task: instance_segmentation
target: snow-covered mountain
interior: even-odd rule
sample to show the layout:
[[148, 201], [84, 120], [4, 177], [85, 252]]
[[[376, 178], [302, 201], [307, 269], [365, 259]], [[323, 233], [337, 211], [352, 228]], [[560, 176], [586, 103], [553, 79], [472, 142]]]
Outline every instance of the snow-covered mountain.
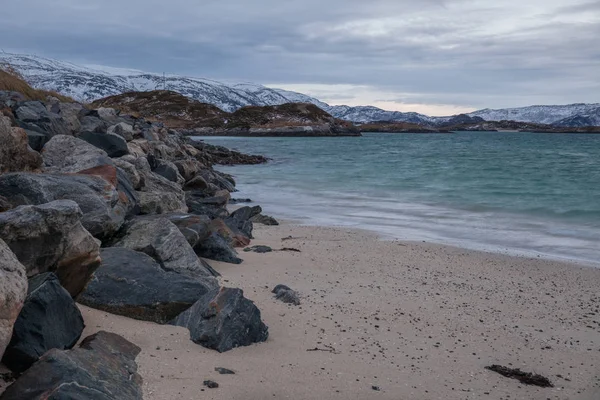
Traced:
[[[317, 99], [304, 94], [281, 89], [269, 88], [255, 83], [225, 83], [207, 79], [170, 75], [155, 74], [134, 70], [97, 66], [87, 67], [36, 56], [5, 53], [0, 53], [0, 65], [10, 65], [20, 73], [34, 87], [55, 91], [83, 102], [90, 102], [107, 96], [119, 94], [130, 91], [145, 91], [159, 89], [172, 90], [199, 101], [215, 105], [225, 111], [232, 112], [244, 106], [253, 105], [261, 106], [270, 105], [278, 105], [291, 102], [305, 102], [314, 104], [338, 118], [358, 123], [378, 121], [403, 122], [437, 126], [455, 121], [452, 117], [433, 117], [412, 112], [387, 111], [373, 106], [331, 106]], [[573, 104], [561, 106], [535, 106], [496, 110], [486, 109], [467, 114], [472, 117], [480, 117], [487, 121], [513, 120], [514, 121], [572, 127], [589, 125], [600, 126], [600, 104]]]
[[199, 101], [215, 105], [225, 111], [231, 112], [248, 105], [278, 105], [291, 102], [309, 102], [325, 109], [328, 105], [303, 94], [268, 88], [264, 86], [250, 83], [236, 84], [228, 84], [207, 79], [147, 73], [141, 71], [99, 67], [86, 67], [36, 56], [0, 53], [0, 64], [9, 65], [20, 73], [32, 86], [61, 93], [82, 102], [89, 102], [109, 96], [131, 91], [146, 91], [160, 89], [172, 90]]
[[[467, 115], [480, 117], [487, 121], [495, 121], [510, 120], [520, 122], [530, 122], [544, 124], [551, 124], [566, 123], [571, 119], [575, 119], [580, 120], [580, 117], [586, 117], [591, 122], [596, 125], [600, 125], [600, 103], [590, 104], [577, 103], [568, 105], [539, 105], [519, 108], [499, 109], [494, 110], [490, 109], [485, 109], [473, 112]], [[572, 125], [560, 125], [563, 126], [574, 126]], [[564, 120], [568, 121], [560, 122]]]

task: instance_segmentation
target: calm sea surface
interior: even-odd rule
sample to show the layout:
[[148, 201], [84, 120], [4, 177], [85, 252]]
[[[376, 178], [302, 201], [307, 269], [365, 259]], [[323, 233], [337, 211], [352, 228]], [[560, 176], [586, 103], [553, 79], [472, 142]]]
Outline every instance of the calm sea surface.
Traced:
[[255, 166], [218, 167], [235, 176], [240, 190], [234, 197], [249, 197], [262, 206], [266, 214], [297, 220], [309, 224], [347, 226], [372, 230], [392, 238], [433, 241], [478, 249], [579, 260], [600, 265], [600, 135], [512, 133], [464, 133], [451, 134], [399, 134], [367, 133], [363, 137], [335, 138], [201, 138], [209, 143], [221, 145], [244, 152], [265, 155], [273, 159], [269, 164]]

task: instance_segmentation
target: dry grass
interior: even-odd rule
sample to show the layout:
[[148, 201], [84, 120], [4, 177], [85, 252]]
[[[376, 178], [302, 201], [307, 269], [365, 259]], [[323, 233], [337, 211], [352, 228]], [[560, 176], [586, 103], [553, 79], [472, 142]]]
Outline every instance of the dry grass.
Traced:
[[28, 100], [33, 100], [46, 101], [49, 96], [56, 97], [62, 102], [76, 102], [71, 98], [52, 91], [41, 90], [35, 89], [29, 85], [17, 71], [9, 65], [0, 65], [0, 90], [5, 91], [15, 91], [21, 93]]

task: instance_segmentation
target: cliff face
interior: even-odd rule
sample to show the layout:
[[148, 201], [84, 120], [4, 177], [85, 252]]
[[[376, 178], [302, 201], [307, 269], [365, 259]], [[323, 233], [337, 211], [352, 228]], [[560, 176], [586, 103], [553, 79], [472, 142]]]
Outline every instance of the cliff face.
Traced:
[[164, 123], [166, 127], [185, 131], [189, 135], [224, 135], [247, 136], [316, 136], [361, 135], [351, 123], [337, 119], [313, 104], [305, 103], [293, 103], [271, 106], [248, 106], [231, 113], [222, 110], [210, 104], [202, 103], [171, 91], [152, 91], [150, 92], [130, 92], [98, 100], [92, 103], [93, 107], [108, 107], [118, 109], [121, 113], [138, 116], [152, 121]]

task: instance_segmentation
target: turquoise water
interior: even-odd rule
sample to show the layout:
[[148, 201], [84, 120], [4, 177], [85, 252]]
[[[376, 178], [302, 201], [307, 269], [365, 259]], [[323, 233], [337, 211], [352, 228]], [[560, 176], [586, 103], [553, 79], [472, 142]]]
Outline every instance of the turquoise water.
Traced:
[[425, 240], [487, 250], [581, 260], [600, 264], [600, 135], [512, 133], [461, 133], [452, 134], [393, 134], [371, 133], [355, 138], [202, 138], [209, 143], [223, 145], [243, 152], [266, 155], [274, 160], [268, 164], [256, 166], [219, 167], [235, 176], [240, 192], [234, 197], [249, 197], [262, 206], [267, 214], [295, 219], [311, 224], [348, 226], [373, 230], [390, 237], [411, 240]]

